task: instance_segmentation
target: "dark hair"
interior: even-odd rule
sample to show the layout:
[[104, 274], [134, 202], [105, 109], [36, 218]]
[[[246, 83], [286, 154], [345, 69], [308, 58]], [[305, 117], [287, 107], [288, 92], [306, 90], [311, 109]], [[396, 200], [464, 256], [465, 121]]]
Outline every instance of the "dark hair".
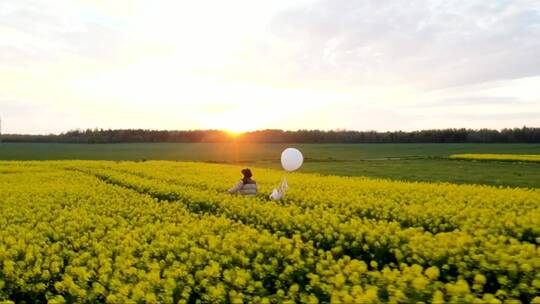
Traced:
[[244, 169], [240, 172], [244, 175], [244, 178], [242, 179], [244, 183], [246, 183], [250, 182], [252, 175], [252, 173], [250, 169], [248, 168]]

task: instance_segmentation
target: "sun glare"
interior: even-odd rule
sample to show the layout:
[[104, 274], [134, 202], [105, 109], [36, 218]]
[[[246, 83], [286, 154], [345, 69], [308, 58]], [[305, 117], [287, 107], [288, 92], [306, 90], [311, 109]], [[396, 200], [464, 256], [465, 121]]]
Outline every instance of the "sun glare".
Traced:
[[235, 138], [242, 134], [242, 132], [241, 131], [231, 130], [226, 130], [225, 132], [231, 137]]

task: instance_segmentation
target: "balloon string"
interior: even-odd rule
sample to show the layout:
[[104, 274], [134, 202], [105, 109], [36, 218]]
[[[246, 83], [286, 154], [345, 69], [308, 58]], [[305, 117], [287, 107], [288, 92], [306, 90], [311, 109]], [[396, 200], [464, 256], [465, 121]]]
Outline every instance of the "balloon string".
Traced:
[[284, 178], [285, 180], [286, 173], [284, 173], [281, 177], [279, 181], [277, 183], [275, 188], [276, 188], [278, 191], [283, 183]]
[[285, 186], [286, 179], [287, 173], [284, 173], [282, 177], [281, 184], [279, 190], [284, 197], [285, 193], [288, 189], [288, 183], [286, 187]]
[[280, 180], [280, 182], [279, 180], [276, 186], [275, 189], [280, 192], [282, 191], [282, 187], [284, 182], [286, 178], [287, 172], [283, 174]]

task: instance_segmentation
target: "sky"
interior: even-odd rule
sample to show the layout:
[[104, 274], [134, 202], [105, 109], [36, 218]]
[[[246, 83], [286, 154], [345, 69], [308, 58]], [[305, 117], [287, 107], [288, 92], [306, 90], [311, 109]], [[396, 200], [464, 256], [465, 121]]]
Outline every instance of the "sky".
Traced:
[[285, 129], [414, 130], [438, 128], [473, 128], [540, 127], [540, 0], [451, 1], [307, 0], [152, 1], [136, 0], [1, 0], [0, 5], [0, 113], [3, 133], [47, 134], [87, 128], [215, 129], [239, 131], [273, 128]]

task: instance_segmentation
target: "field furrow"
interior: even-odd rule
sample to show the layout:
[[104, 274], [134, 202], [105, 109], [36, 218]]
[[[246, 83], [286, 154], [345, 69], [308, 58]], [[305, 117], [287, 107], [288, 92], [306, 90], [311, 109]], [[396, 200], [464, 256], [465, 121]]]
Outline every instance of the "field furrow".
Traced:
[[[278, 202], [270, 201], [263, 195], [250, 198], [227, 195], [224, 191], [237, 174], [238, 167], [187, 163], [154, 162], [146, 163], [123, 163], [69, 161], [65, 162], [13, 162], [0, 164], [0, 202], [3, 212], [0, 222], [0, 300], [14, 300], [18, 302], [158, 302], [162, 303], [203, 301], [296, 302], [421, 302], [536, 301], [540, 288], [540, 253], [533, 233], [525, 230], [536, 222], [532, 218], [538, 210], [537, 192], [520, 189], [497, 189], [486, 187], [397, 183], [367, 179], [349, 179], [300, 174], [289, 176], [292, 187], [288, 199]], [[281, 175], [269, 169], [259, 183], [263, 192], [270, 190]], [[447, 232], [429, 220], [437, 214], [457, 225]], [[456, 208], [448, 207], [453, 200], [459, 208], [467, 208], [472, 219], [467, 219]], [[407, 223], [416, 214], [417, 220]], [[453, 194], [457, 188], [464, 193]]]
[[[451, 232], [457, 229], [469, 232], [484, 230], [491, 234], [501, 234], [510, 236], [519, 240], [537, 244], [540, 239], [540, 191], [523, 189], [499, 189], [490, 187], [426, 184], [401, 183], [379, 180], [336, 177], [327, 177], [320, 179], [309, 178], [309, 182], [302, 181], [306, 176], [293, 175], [291, 179], [294, 187], [282, 204], [311, 208], [325, 206], [348, 219], [356, 217], [398, 222], [402, 228], [419, 227], [434, 234], [440, 232]], [[159, 163], [128, 166], [117, 165], [108, 169], [164, 181], [172, 184], [189, 186], [204, 190], [225, 191], [234, 177], [231, 167], [221, 166], [220, 175], [210, 182], [200, 177], [209, 176], [203, 173], [199, 174], [188, 165], [159, 166]], [[269, 193], [273, 184], [263, 181], [260, 199], [264, 199], [264, 193]], [[269, 179], [279, 180], [272, 171]]]
[[[208, 190], [203, 191], [193, 187], [185, 187], [112, 171], [93, 169], [102, 178], [152, 195], [161, 199], [179, 200], [194, 212], [220, 214], [261, 229], [268, 229], [276, 234], [290, 237], [299, 236], [306, 242], [312, 241], [317, 248], [330, 251], [336, 257], [348, 256], [355, 258], [374, 261], [379, 267], [388, 266], [396, 268], [402, 263], [419, 265], [425, 268], [435, 266], [440, 269], [441, 277], [444, 281], [454, 281], [460, 277], [466, 278], [471, 285], [479, 273], [487, 277], [490, 284], [486, 286], [486, 291], [495, 292], [499, 290], [514, 290], [520, 286], [531, 286], [536, 279], [539, 256], [535, 245], [519, 242], [515, 239], [502, 236], [494, 236], [480, 231], [474, 234], [459, 231], [448, 233], [431, 234], [420, 229], [402, 229], [398, 224], [384, 221], [358, 220], [345, 221], [338, 215], [323, 208], [303, 209], [297, 206], [283, 206], [268, 202], [261, 202], [255, 199], [234, 198], [221, 193]], [[533, 271], [528, 268], [514, 267], [528, 260]]]
[[[0, 299], [9, 299], [19, 302], [104, 302], [119, 303], [134, 302], [167, 303], [185, 302], [246, 301], [257, 303], [286, 301], [312, 303], [329, 301], [346, 303], [355, 302], [363, 303], [384, 301], [399, 302], [408, 299], [427, 301], [444, 299], [460, 302], [489, 297], [479, 284], [473, 292], [462, 289], [469, 284], [461, 279], [447, 282], [441, 281], [441, 270], [436, 267], [424, 268], [418, 265], [402, 263], [398, 268], [383, 267], [370, 259], [362, 261], [316, 249], [311, 242], [304, 242], [299, 234], [288, 238], [250, 227], [225, 218], [207, 214], [197, 215], [187, 211], [182, 204], [161, 201], [144, 194], [102, 182], [98, 179], [80, 172], [60, 170], [52, 166], [45, 172], [41, 166], [21, 168], [19, 172], [5, 176], [0, 180], [0, 203], [4, 212], [0, 222]], [[530, 299], [532, 290], [525, 290], [524, 294], [508, 296], [517, 299]]]

